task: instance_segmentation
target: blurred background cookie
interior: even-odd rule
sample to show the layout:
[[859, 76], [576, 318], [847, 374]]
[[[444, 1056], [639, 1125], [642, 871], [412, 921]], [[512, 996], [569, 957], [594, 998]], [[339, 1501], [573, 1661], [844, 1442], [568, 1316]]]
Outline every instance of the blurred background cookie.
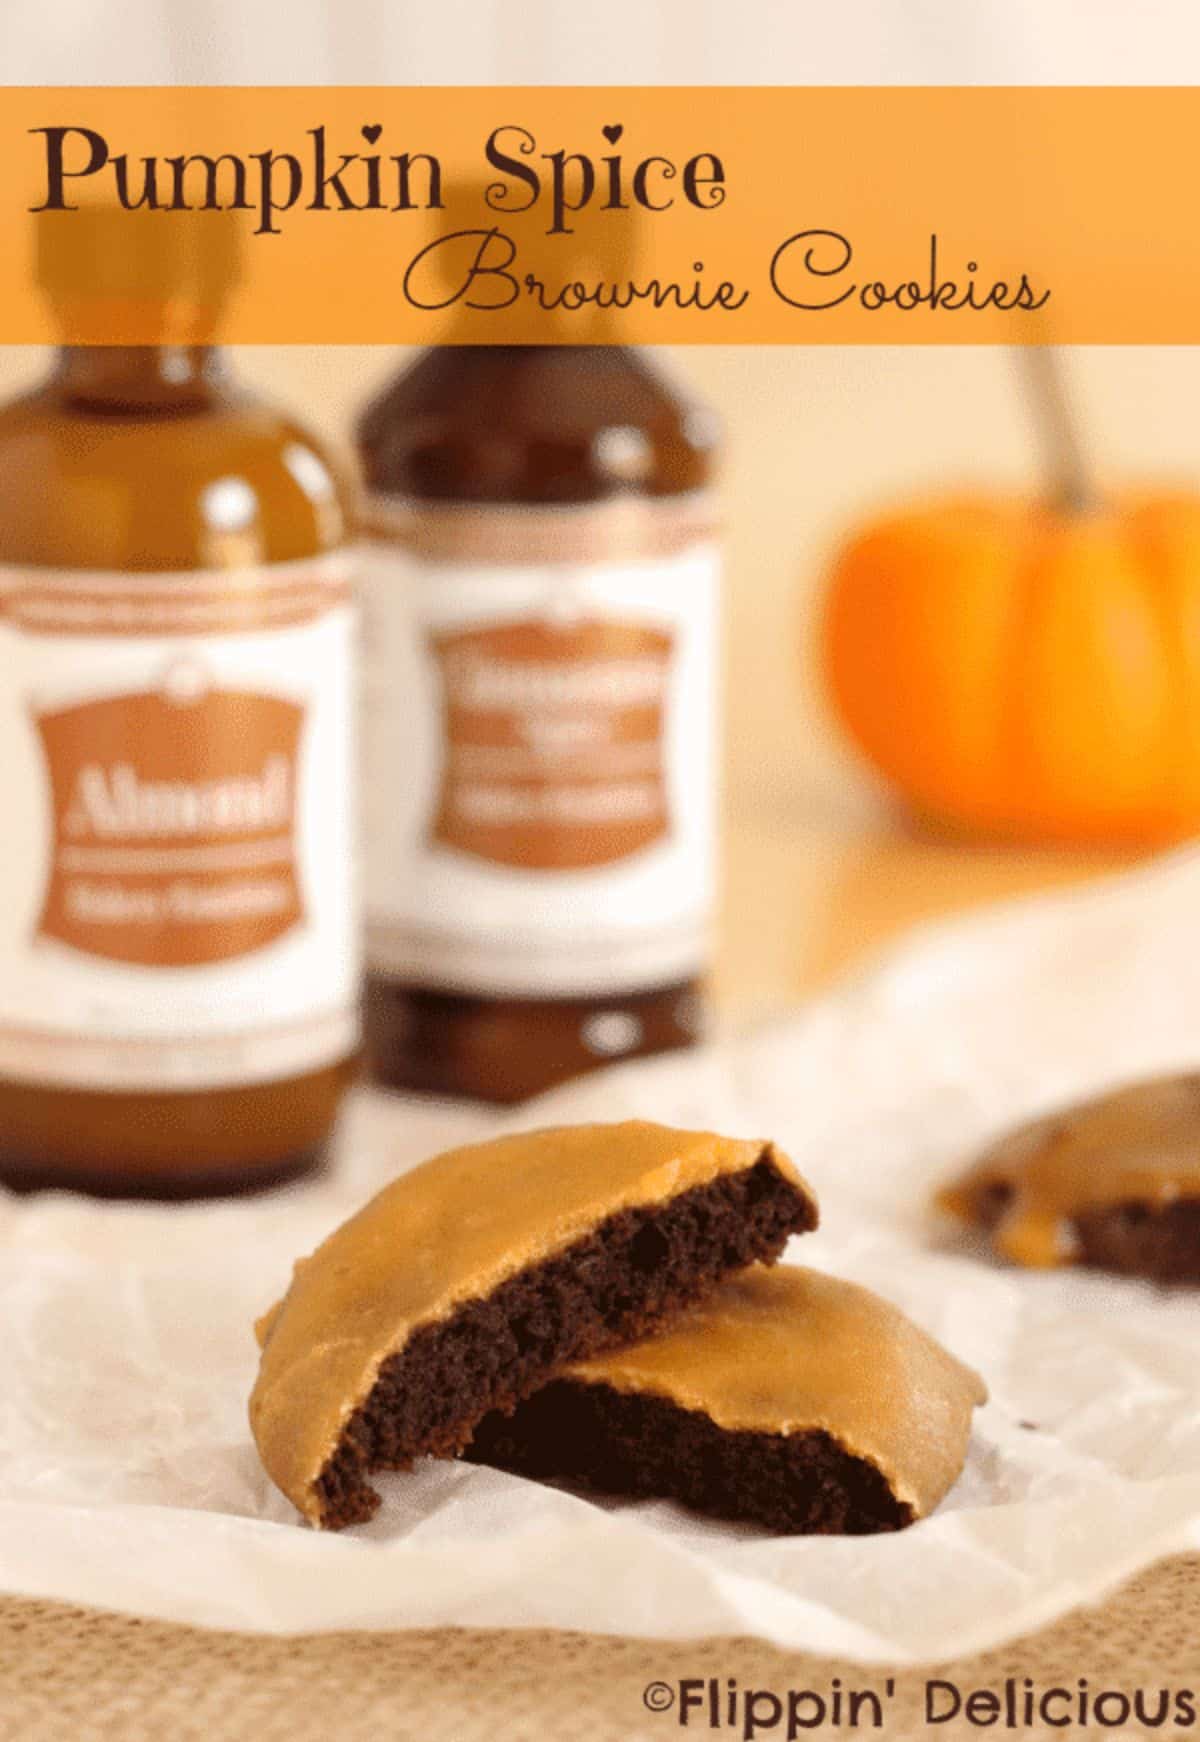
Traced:
[[960, 1177], [938, 1193], [938, 1206], [961, 1222], [985, 1230], [999, 1255], [1028, 1267], [1082, 1264], [1171, 1283], [1200, 1283], [1200, 1074], [1185, 1074], [1134, 1084], [1028, 1123], [996, 1142]]

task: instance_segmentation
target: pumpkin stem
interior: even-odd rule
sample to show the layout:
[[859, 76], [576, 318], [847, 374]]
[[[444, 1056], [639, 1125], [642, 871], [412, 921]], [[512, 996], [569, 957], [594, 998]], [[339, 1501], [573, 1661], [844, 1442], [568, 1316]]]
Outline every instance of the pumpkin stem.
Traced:
[[1096, 506], [1099, 497], [1080, 431], [1079, 420], [1066, 383], [1061, 350], [1053, 345], [1032, 344], [1018, 347], [1045, 454], [1053, 504], [1067, 511], [1084, 512]]

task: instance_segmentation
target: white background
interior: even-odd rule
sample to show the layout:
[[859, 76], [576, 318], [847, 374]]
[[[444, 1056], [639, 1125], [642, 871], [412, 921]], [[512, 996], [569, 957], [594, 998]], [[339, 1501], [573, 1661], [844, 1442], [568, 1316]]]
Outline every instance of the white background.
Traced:
[[1200, 69], [1200, 11], [1191, 0], [738, 0], [518, 0], [437, 0], [246, 0], [55, 0], [38, 8], [6, 0], [0, 12], [0, 68], [7, 83], [550, 83], [1189, 83]]

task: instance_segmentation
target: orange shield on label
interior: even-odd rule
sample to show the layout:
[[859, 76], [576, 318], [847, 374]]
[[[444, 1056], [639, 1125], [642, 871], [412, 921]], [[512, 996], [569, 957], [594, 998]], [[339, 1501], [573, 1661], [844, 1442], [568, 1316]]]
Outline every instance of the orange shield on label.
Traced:
[[169, 671], [162, 691], [128, 694], [35, 714], [49, 780], [53, 821], [50, 869], [37, 932], [93, 956], [150, 967], [196, 966], [235, 958], [270, 944], [300, 922], [304, 914], [296, 863], [297, 762], [305, 709], [279, 697], [206, 687], [203, 673], [189, 663]]
[[438, 843], [501, 865], [548, 871], [578, 870], [612, 864], [643, 850], [669, 833], [670, 823], [663, 742], [673, 641], [669, 632], [642, 624], [592, 620], [562, 623], [527, 620], [436, 635], [430, 639], [443, 695], [443, 778], [432, 833]]

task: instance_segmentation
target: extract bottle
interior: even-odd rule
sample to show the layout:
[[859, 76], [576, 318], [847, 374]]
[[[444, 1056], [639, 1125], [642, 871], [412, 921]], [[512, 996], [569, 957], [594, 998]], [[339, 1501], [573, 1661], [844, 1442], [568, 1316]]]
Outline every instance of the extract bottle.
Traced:
[[[354, 627], [346, 549], [349, 502], [330, 462], [300, 426], [236, 388], [206, 337], [235, 273], [236, 254], [223, 223], [171, 217], [149, 232], [136, 213], [84, 208], [39, 223], [39, 282], [73, 338], [42, 385], [0, 410], [0, 747], [7, 815], [0, 917], [0, 1178], [18, 1186], [64, 1185], [104, 1194], [186, 1195], [254, 1189], [314, 1166], [329, 1134], [357, 1044], [357, 947], [353, 892], [351, 765]], [[111, 333], [161, 315], [162, 343], [112, 344]]]
[[616, 345], [445, 345], [423, 352], [364, 412], [357, 435], [367, 489], [370, 541], [364, 560], [364, 788], [367, 933], [366, 1051], [374, 1076], [389, 1085], [512, 1103], [599, 1063], [688, 1045], [699, 1031], [713, 873], [718, 566], [713, 513], [714, 417], [676, 392], [642, 353]]

